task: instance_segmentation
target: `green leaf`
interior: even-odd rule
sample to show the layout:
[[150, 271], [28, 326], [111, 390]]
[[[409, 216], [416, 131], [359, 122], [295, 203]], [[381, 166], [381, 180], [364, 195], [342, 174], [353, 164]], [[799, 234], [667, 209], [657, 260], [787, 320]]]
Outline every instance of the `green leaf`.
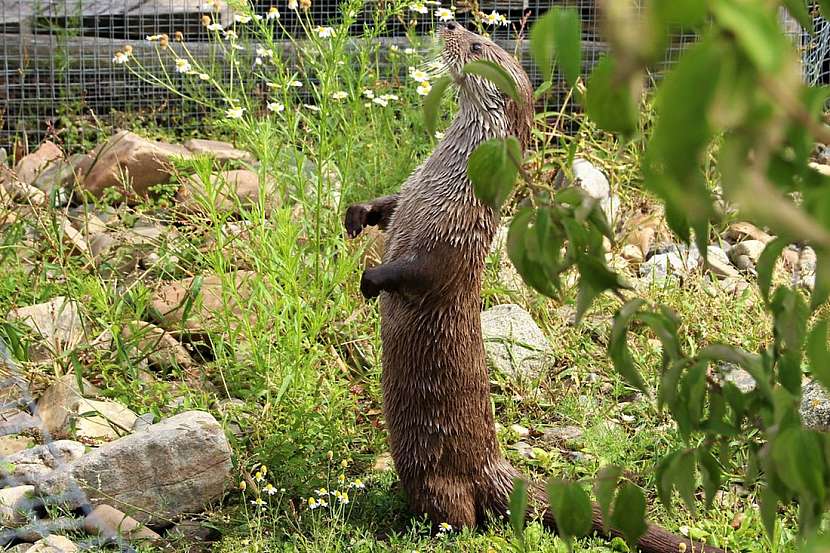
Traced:
[[615, 369], [632, 385], [647, 394], [645, 383], [633, 363], [627, 344], [628, 325], [641, 307], [645, 304], [644, 300], [634, 299], [626, 303], [615, 315], [608, 347], [609, 354], [614, 364]]
[[789, 427], [776, 436], [771, 445], [772, 451], [771, 455], [777, 475], [787, 487], [800, 495], [814, 498], [821, 504], [824, 500], [825, 491], [824, 482], [824, 463], [823, 450], [820, 436], [815, 432], [796, 427]]
[[466, 64], [462, 69], [463, 74], [480, 76], [490, 81], [504, 94], [511, 98], [518, 103], [522, 103], [523, 99], [519, 95], [516, 84], [513, 78], [504, 68], [497, 64], [488, 60], [476, 60]]
[[817, 259], [815, 279], [815, 284], [811, 300], [810, 308], [811, 312], [816, 310], [824, 304], [830, 296], [830, 253], [822, 249], [817, 255]]
[[606, 56], [598, 61], [587, 81], [585, 100], [585, 106], [588, 116], [601, 128], [607, 131], [619, 133], [625, 136], [630, 136], [636, 133], [639, 116], [637, 105], [629, 87], [629, 82], [618, 82], [614, 58]]
[[549, 297], [556, 297], [556, 281], [551, 280], [540, 263], [532, 260], [528, 255], [527, 240], [532, 233], [529, 226], [535, 212], [530, 207], [522, 207], [514, 216], [508, 232], [507, 243], [507, 253], [511, 261], [524, 281], [536, 290]]
[[774, 318], [774, 334], [776, 349], [778, 353], [778, 380], [790, 393], [796, 396], [800, 395], [802, 375], [801, 365], [803, 344], [807, 329], [807, 320], [809, 316], [809, 310], [805, 302], [800, 294], [788, 288], [778, 287], [769, 305]]
[[681, 498], [693, 516], [696, 510], [694, 495], [696, 487], [696, 478], [695, 469], [696, 461], [694, 451], [685, 451], [676, 457], [669, 470], [674, 484]]
[[523, 478], [515, 478], [513, 488], [509, 498], [510, 512], [510, 524], [517, 539], [524, 544], [524, 523], [528, 504], [527, 483]]
[[623, 534], [623, 536], [630, 546], [634, 547], [639, 538], [647, 531], [647, 525], [645, 521], [646, 507], [645, 497], [638, 486], [626, 481], [620, 487], [615, 501], [611, 518], [611, 526]]
[[435, 134], [440, 105], [445, 91], [453, 81], [449, 75], [444, 75], [434, 82], [430, 91], [424, 100], [423, 107], [425, 121], [425, 125], [430, 137], [433, 137]]
[[676, 25], [691, 27], [703, 22], [707, 14], [708, 2], [700, 0], [653, 0], [652, 4], [658, 17], [663, 24]]
[[573, 87], [581, 73], [582, 62], [581, 53], [581, 19], [579, 13], [574, 8], [561, 8], [555, 7], [550, 10], [535, 23], [530, 33], [531, 47], [531, 52], [545, 79], [551, 81], [554, 58], [558, 57], [560, 67], [568, 83]]
[[509, 195], [515, 182], [518, 171], [517, 161], [521, 162], [522, 157], [520, 144], [515, 137], [509, 137], [505, 139], [491, 139], [480, 144], [469, 157], [467, 167], [467, 174], [473, 184], [477, 197], [492, 208], [498, 210]]
[[766, 244], [766, 245], [759, 258], [756, 268], [758, 279], [758, 285], [762, 296], [765, 302], [769, 304], [769, 290], [772, 280], [775, 264], [781, 253], [788, 243], [784, 238], [777, 238]]
[[557, 531], [567, 538], [584, 536], [589, 533], [592, 527], [592, 508], [590, 500], [587, 494], [580, 484], [576, 482], [569, 482], [553, 478], [548, 485], [548, 493], [550, 504], [556, 523]]
[[790, 46], [779, 25], [776, 11], [763, 3], [747, 2], [732, 0], [719, 0], [712, 3], [712, 11], [718, 23], [734, 34], [744, 53], [755, 65], [759, 69], [765, 72], [772, 73], [776, 71], [781, 67], [784, 57], [789, 51]]
[[778, 497], [769, 486], [763, 486], [759, 494], [759, 503], [761, 518], [770, 541], [774, 539], [778, 505]]
[[809, 33], [814, 34], [813, 20], [810, 14], [805, 0], [783, 0], [789, 14]]
[[605, 466], [600, 470], [595, 478], [593, 489], [602, 514], [603, 526], [607, 532], [610, 516], [612, 503], [619, 479], [622, 475], [622, 468], [614, 466]]
[[721, 483], [721, 470], [719, 465], [713, 454], [703, 446], [700, 446], [697, 451], [698, 463], [700, 469], [706, 500], [706, 509], [711, 508], [713, 501]]
[[830, 19], [830, 0], [817, 0], [817, 3], [820, 7], [821, 11], [821, 15], [826, 19]]
[[185, 297], [182, 306], [181, 324], [184, 325], [188, 319], [192, 309], [199, 296], [203, 280], [203, 275], [196, 275], [193, 279]]
[[811, 373], [826, 389], [830, 389], [830, 352], [828, 349], [828, 326], [829, 321], [825, 318], [816, 322], [808, 337], [806, 347], [806, 351], [810, 364]]
[[672, 496], [674, 488], [674, 482], [672, 468], [675, 461], [682, 451], [678, 450], [670, 453], [661, 459], [656, 468], [655, 475], [658, 494], [660, 500], [667, 512], [672, 513]]

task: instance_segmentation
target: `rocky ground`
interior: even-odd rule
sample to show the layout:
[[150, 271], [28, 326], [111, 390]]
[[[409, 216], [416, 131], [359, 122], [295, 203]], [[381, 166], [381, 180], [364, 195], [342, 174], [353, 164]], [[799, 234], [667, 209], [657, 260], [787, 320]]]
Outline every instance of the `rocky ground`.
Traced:
[[[230, 437], [240, 431], [239, 425], [201, 410], [187, 410], [184, 396], [174, 397], [154, 411], [134, 412], [105, 393], [99, 367], [126, 360], [140, 382], [151, 383], [176, 375], [188, 386], [215, 398], [216, 413], [239, 405], [243, 400], [214, 394], [218, 379], [204, 363], [203, 346], [213, 336], [242, 335], [258, 322], [248, 303], [255, 288], [262, 285], [256, 268], [242, 254], [251, 220], [229, 218], [216, 233], [204, 233], [189, 222], [218, 211], [236, 215], [256, 205], [263, 212], [280, 205], [287, 196], [272, 179], [263, 177], [253, 156], [226, 143], [194, 139], [181, 146], [150, 141], [123, 131], [88, 154], [68, 157], [49, 141], [11, 167], [0, 162], [0, 229], [22, 229], [23, 258], [43, 241], [60, 240], [50, 248], [66, 256], [76, 256], [88, 272], [103, 276], [124, 294], [146, 279], [145, 319], [126, 320], [117, 328], [105, 328], [87, 317], [78, 300], [58, 294], [41, 303], [16, 306], [3, 316], [20, 343], [0, 342], [0, 545], [17, 552], [68, 552], [121, 540], [166, 544], [182, 538], [198, 540], [210, 533], [191, 518], [224, 497], [234, 482]], [[748, 222], [733, 222], [703, 256], [696, 248], [673, 243], [658, 211], [624, 209], [601, 170], [582, 158], [573, 163], [574, 182], [599, 200], [619, 237], [607, 252], [609, 263], [627, 276], [635, 290], [702, 277], [706, 293], [741, 296], [751, 285], [759, 257], [772, 236]], [[525, 306], [504, 302], [481, 313], [488, 362], [495, 373], [515, 381], [535, 382], [550, 366], [553, 353], [549, 340]], [[809, 289], [815, 282], [815, 256], [810, 248], [793, 246], [784, 251], [777, 276]], [[494, 245], [489, 270], [516, 301], [537, 296], [522, 283], [505, 254], [506, 226]], [[819, 385], [807, 383], [801, 413], [807, 425], [830, 429], [830, 403]], [[179, 278], [165, 278], [187, 263], [195, 243], [200, 252], [218, 250], [226, 261], [226, 272], [198, 272]], [[541, 441], [564, 447], [581, 436], [582, 428], [566, 424], [533, 431]], [[525, 457], [535, 455], [528, 427], [511, 425], [511, 447]], [[362, 240], [365, 263], [376, 263], [382, 249], [382, 236], [372, 233]], [[720, 375], [747, 389], [755, 384], [742, 370], [723, 365]], [[128, 208], [158, 193], [168, 197], [151, 212]], [[33, 256], [28, 269], [34, 274], [49, 270], [42, 257]], [[589, 319], [585, 324], [607, 334], [609, 319]], [[572, 320], [573, 309], [563, 305], [554, 317]], [[326, 167], [321, 178], [335, 182], [337, 173]], [[331, 187], [330, 205], [338, 205], [338, 187]], [[304, 169], [311, 180], [320, 174], [310, 163]], [[231, 354], [250, 355], [242, 343]]]

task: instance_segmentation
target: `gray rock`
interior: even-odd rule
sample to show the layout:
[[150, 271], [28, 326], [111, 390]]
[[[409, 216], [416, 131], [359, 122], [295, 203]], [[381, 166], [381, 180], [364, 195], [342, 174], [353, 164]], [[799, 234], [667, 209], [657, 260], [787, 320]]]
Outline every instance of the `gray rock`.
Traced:
[[728, 253], [730, 259], [735, 266], [739, 269], [747, 271], [754, 271], [756, 265], [766, 245], [763, 241], [753, 239], [740, 242], [731, 248]]
[[816, 381], [810, 381], [802, 388], [802, 397], [800, 407], [800, 413], [803, 425], [808, 428], [823, 431], [830, 431], [830, 399], [822, 385]]
[[0, 436], [7, 436], [40, 430], [41, 424], [40, 419], [20, 409], [5, 409], [0, 412]]
[[532, 446], [527, 443], [523, 441], [519, 441], [509, 447], [515, 450], [523, 457], [529, 459], [533, 459], [535, 456]]
[[145, 413], [138, 416], [133, 426], [133, 431], [136, 432], [145, 430], [149, 428], [154, 423], [155, 417], [153, 413]]
[[742, 393], [749, 393], [756, 389], [757, 384], [755, 380], [747, 371], [732, 363], [722, 363], [718, 368], [720, 378], [725, 382], [732, 382]]
[[17, 453], [0, 458], [0, 485], [7, 483], [18, 485], [22, 484], [29, 485], [36, 485], [47, 475], [55, 469], [78, 459], [84, 455], [86, 448], [83, 444], [68, 440], [57, 440], [50, 443], [21, 451]]
[[707, 247], [707, 259], [709, 270], [715, 275], [720, 278], [738, 278], [740, 274], [735, 267], [731, 265], [728, 255], [723, 249], [718, 246], [711, 245]]
[[685, 277], [694, 270], [702, 263], [702, 259], [696, 247], [688, 248], [683, 245], [672, 244], [658, 250], [640, 266], [639, 270], [641, 276], [657, 282], [664, 280], [669, 276]]
[[514, 303], [495, 306], [481, 314], [481, 324], [488, 365], [500, 372], [514, 377], [532, 379], [538, 377], [551, 354], [549, 343], [544, 335], [529, 313]]
[[610, 189], [610, 185], [605, 175], [591, 163], [585, 159], [577, 158], [573, 160], [572, 169], [576, 185], [583, 189], [592, 197], [601, 200], [609, 198], [611, 193]]
[[0, 436], [0, 458], [20, 452], [30, 447], [32, 439], [25, 436], [9, 435], [7, 436]]
[[68, 507], [77, 507], [84, 501], [81, 494], [72, 492], [72, 482], [76, 483], [95, 505], [103, 503], [115, 505], [142, 523], [173, 518], [182, 513], [202, 511], [209, 502], [220, 499], [230, 481], [231, 449], [222, 429], [210, 413], [190, 411], [165, 419], [145, 430], [103, 445], [63, 468], [48, 475], [38, 486], [44, 496], [64, 496]]

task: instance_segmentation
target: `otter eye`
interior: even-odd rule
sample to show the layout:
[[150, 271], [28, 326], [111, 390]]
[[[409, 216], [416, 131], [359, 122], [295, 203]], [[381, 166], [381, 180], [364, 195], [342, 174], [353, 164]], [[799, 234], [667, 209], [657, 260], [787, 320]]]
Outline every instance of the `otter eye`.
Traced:
[[471, 46], [471, 50], [473, 53], [477, 53], [481, 52], [482, 48], [482, 45], [479, 43], [473, 43]]

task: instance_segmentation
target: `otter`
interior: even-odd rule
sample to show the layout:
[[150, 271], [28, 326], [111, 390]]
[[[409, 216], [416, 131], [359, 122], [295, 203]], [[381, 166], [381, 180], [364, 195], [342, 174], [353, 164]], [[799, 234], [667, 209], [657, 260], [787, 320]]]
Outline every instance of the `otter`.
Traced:
[[[359, 288], [366, 298], [380, 297], [383, 407], [394, 465], [414, 513], [427, 513], [434, 524], [447, 523], [456, 528], [471, 527], [484, 522], [488, 513], [505, 514], [514, 482], [523, 476], [502, 457], [496, 435], [480, 321], [482, 277], [486, 256], [497, 228], [499, 214], [477, 198], [466, 172], [467, 160], [478, 145], [489, 139], [515, 136], [525, 150], [530, 141], [533, 112], [532, 84], [520, 64], [497, 44], [452, 22], [442, 26], [443, 59], [459, 91], [459, 112], [428, 159], [413, 172], [398, 193], [348, 207], [344, 221], [348, 237], [356, 237], [368, 224], [388, 231], [383, 263], [363, 271]], [[474, 60], [490, 60], [511, 74], [521, 95], [519, 103], [501, 93], [495, 85], [480, 76], [462, 73], [463, 65]], [[720, 551], [674, 535], [652, 525], [638, 543], [646, 552], [689, 551]], [[546, 502], [543, 486], [530, 486], [531, 503], [543, 506]], [[604, 532], [600, 508], [594, 505], [593, 526], [599, 532]], [[551, 512], [540, 509], [546, 524], [556, 527]]]

